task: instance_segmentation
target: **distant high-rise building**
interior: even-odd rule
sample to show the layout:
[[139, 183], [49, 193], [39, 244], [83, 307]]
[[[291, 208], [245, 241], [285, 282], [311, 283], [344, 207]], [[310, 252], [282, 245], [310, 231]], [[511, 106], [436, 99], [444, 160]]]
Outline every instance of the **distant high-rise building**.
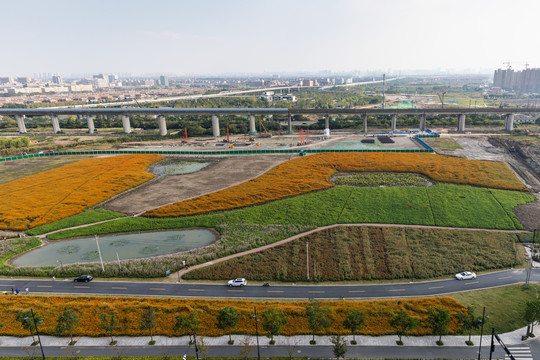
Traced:
[[528, 69], [528, 68], [521, 71], [515, 71], [510, 68], [505, 70], [500, 69], [495, 70], [494, 75], [493, 87], [498, 87], [507, 90], [512, 90], [529, 93], [534, 92], [540, 92], [540, 68]]
[[23, 84], [27, 84], [32, 80], [28, 77], [17, 77], [16, 80], [18, 83]]
[[0, 84], [9, 84], [13, 83], [13, 78], [9, 77], [0, 77]]
[[161, 86], [168, 87], [169, 85], [169, 81], [168, 76], [167, 76], [162, 75], [162, 77], [161, 75], [159, 79], [159, 83]]
[[63, 80], [61, 76], [57, 75], [53, 75], [52, 78], [52, 83], [57, 84], [62, 84], [63, 82]]
[[110, 83], [114, 83], [118, 81], [118, 75], [113, 74], [109, 74], [108, 77], [108, 82]]

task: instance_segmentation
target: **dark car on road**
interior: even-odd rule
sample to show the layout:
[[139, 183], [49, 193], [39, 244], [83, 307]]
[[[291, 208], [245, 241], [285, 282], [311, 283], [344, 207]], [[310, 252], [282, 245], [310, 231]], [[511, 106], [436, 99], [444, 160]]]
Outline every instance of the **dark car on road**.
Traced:
[[93, 278], [92, 276], [88, 275], [82, 275], [74, 279], [74, 282], [88, 282], [92, 280]]

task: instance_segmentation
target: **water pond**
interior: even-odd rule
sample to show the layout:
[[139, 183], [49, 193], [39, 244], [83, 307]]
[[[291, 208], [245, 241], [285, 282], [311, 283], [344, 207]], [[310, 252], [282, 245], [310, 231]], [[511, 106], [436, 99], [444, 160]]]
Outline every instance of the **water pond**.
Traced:
[[[150, 257], [175, 253], [205, 246], [215, 241], [216, 237], [212, 231], [204, 229], [192, 229], [188, 230], [165, 231], [102, 236], [97, 239], [104, 262], [116, 261], [117, 255], [122, 260]], [[85, 237], [52, 243], [17, 257], [12, 263], [16, 266], [56, 266], [60, 264], [67, 264], [91, 262], [99, 262], [99, 254], [95, 238]]]
[[174, 159], [167, 159], [160, 162], [151, 168], [150, 172], [156, 175], [161, 176], [175, 175], [186, 174], [196, 172], [202, 169], [210, 164], [210, 162], [206, 162], [186, 161]]

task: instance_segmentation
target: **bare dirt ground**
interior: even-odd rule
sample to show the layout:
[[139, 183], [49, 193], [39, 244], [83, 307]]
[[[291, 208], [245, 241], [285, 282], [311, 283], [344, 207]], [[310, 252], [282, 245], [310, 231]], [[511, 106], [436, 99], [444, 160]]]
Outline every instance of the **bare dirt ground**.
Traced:
[[161, 177], [147, 185], [133, 190], [104, 204], [104, 208], [132, 215], [139, 214], [148, 210], [220, 190], [246, 181], [256, 177], [283, 162], [299, 155], [289, 155], [249, 156], [242, 156], [219, 158], [208, 157], [204, 158], [198, 157], [189, 160], [196, 160], [213, 161], [213, 163], [199, 171], [194, 173]]

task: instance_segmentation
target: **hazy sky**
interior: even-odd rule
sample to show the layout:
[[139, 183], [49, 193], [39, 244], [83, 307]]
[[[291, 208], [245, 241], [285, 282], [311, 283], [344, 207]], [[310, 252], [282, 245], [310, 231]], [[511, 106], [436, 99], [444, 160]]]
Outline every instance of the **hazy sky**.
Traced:
[[42, 72], [58, 73], [65, 76], [74, 73], [130, 73], [134, 75], [147, 73], [198, 74], [284, 72], [332, 70], [337, 72], [355, 70], [422, 69], [489, 70], [504, 66], [503, 61], [511, 61], [520, 69], [526, 61], [533, 67], [540, 67], [540, 0], [293, 0], [281, 1], [191, 0], [187, 1], [133, 0], [53, 1], [0, 0], [0, 76], [27, 75]]

